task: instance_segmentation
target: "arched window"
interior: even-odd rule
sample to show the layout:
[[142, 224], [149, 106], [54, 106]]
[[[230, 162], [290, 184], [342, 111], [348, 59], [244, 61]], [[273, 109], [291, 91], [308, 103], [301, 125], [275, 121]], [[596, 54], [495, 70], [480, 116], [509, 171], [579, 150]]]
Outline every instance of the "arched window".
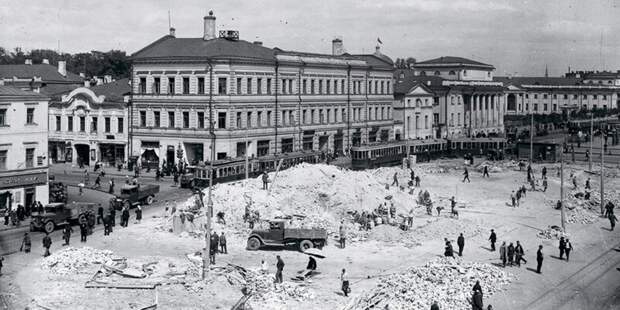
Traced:
[[439, 76], [441, 74], [440, 71], [435, 71], [434, 74], [435, 76]]
[[454, 96], [451, 96], [451, 105], [454, 105], [455, 101], [455, 100]]
[[422, 103], [421, 99], [416, 99], [416, 107], [420, 107]]
[[456, 75], [455, 71], [449, 71], [449, 75]]
[[425, 71], [421, 71], [420, 74], [420, 76], [426, 76], [426, 72]]

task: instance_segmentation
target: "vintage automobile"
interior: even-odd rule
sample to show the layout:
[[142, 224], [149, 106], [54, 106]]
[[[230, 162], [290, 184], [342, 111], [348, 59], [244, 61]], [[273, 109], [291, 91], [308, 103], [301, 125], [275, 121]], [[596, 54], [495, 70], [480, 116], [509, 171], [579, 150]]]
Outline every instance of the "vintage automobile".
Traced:
[[285, 228], [285, 221], [269, 221], [269, 229], [253, 229], [248, 238], [247, 245], [247, 250], [257, 250], [264, 246], [280, 246], [295, 245], [302, 252], [313, 247], [322, 248], [327, 244], [327, 231], [324, 229], [311, 228], [313, 229], [291, 228]]
[[86, 223], [91, 227], [95, 225], [95, 216], [98, 206], [96, 203], [76, 202], [70, 203], [52, 203], [45, 206], [43, 213], [33, 213], [30, 225], [30, 230], [33, 231], [42, 230], [49, 233], [53, 232], [58, 226]]
[[117, 196], [111, 199], [110, 205], [119, 210], [125, 207], [130, 208], [135, 205], [143, 203], [149, 205], [153, 203], [155, 195], [159, 192], [159, 185], [145, 184], [141, 184], [137, 185], [124, 185], [121, 189], [120, 195]]

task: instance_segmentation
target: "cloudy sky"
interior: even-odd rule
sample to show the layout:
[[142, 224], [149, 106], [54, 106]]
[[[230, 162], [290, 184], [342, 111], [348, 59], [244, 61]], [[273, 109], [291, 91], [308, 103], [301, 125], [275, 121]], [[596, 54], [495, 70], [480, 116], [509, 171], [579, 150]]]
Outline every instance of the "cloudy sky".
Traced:
[[7, 48], [19, 46], [25, 49], [50, 48], [68, 52], [96, 50], [122, 49], [132, 53], [152, 42], [168, 32], [168, 10], [178, 37], [201, 37], [203, 29], [203, 16], [211, 9], [216, 13], [218, 29], [239, 29], [241, 38], [249, 41], [260, 40], [267, 46], [303, 51], [329, 53], [332, 38], [342, 36], [347, 51], [351, 53], [372, 53], [379, 37], [383, 43], [381, 51], [392, 58], [409, 57], [424, 60], [440, 56], [462, 56], [492, 64], [497, 68], [496, 74], [542, 75], [547, 64], [551, 75], [564, 74], [569, 66], [573, 69], [620, 69], [620, 0], [512, 0], [299, 0], [264, 0], [246, 1], [232, 0], [210, 1], [186, 0], [0, 0], [0, 44]]

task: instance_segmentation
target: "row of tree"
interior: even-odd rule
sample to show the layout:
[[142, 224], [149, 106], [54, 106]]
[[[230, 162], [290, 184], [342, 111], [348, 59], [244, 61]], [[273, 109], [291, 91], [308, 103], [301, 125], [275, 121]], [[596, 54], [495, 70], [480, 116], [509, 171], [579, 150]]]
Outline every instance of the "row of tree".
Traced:
[[43, 59], [47, 59], [50, 64], [56, 66], [59, 61], [66, 60], [66, 67], [67, 71], [75, 73], [83, 73], [88, 77], [110, 75], [116, 79], [128, 77], [130, 72], [130, 62], [129, 57], [124, 51], [116, 50], [111, 50], [106, 52], [96, 51], [72, 54], [66, 53], [59, 53], [56, 51], [48, 49], [36, 49], [26, 52], [18, 47], [10, 51], [0, 46], [0, 64], [24, 64], [26, 59], [31, 59], [34, 64], [42, 63]]

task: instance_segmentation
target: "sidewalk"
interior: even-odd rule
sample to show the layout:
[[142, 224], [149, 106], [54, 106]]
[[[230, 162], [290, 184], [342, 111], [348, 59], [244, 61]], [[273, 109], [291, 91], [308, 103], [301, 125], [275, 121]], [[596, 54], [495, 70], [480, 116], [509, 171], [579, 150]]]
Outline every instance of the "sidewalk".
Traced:
[[[49, 166], [50, 170], [50, 175], [57, 173], [68, 173], [80, 175], [83, 175], [84, 171], [87, 170], [93, 180], [100, 171], [94, 172], [92, 167], [85, 166], [84, 168], [80, 168], [71, 164], [65, 163], [57, 163]], [[134, 171], [128, 171], [127, 169], [123, 169], [120, 171], [116, 168], [108, 168], [104, 169], [106, 176], [124, 177], [128, 176], [133, 179]], [[140, 172], [140, 178], [146, 177], [147, 178], [155, 178], [155, 170], [152, 169], [150, 172], [146, 172], [146, 169], [142, 169]], [[167, 178], [171, 178], [171, 176], [166, 176]]]

